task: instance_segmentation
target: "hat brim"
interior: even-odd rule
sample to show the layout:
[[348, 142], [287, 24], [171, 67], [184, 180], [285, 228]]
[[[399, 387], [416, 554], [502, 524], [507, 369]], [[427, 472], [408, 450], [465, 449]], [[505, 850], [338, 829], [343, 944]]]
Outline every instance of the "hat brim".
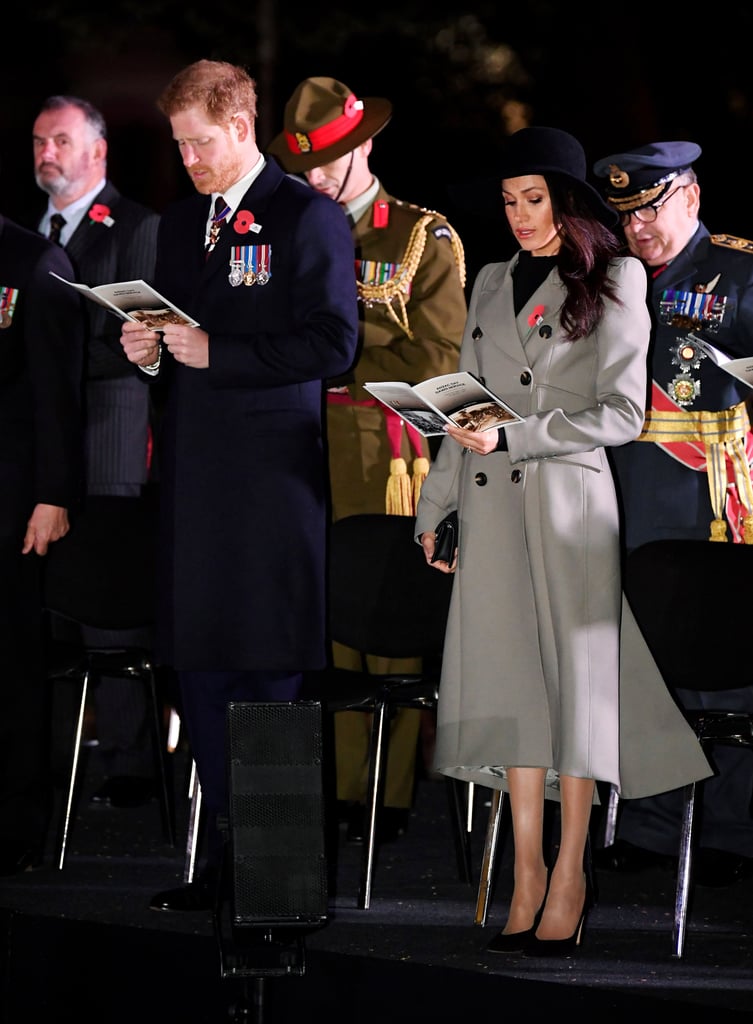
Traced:
[[599, 221], [611, 229], [615, 228], [619, 222], [619, 214], [614, 208], [606, 203], [596, 188], [581, 179], [565, 173], [558, 167], [538, 166], [532, 168], [529, 164], [524, 171], [517, 168], [512, 164], [494, 173], [471, 181], [453, 184], [448, 187], [449, 195], [459, 208], [479, 217], [496, 219], [506, 221], [501, 190], [501, 183], [503, 179], [533, 174], [556, 175], [564, 179], [578, 190], [585, 199]]
[[287, 136], [284, 131], [276, 136], [267, 147], [267, 152], [274, 156], [288, 173], [304, 172], [331, 162], [345, 155], [367, 140], [373, 137], [386, 126], [392, 115], [392, 104], [387, 99], [370, 97], [363, 100], [364, 108], [363, 117], [356, 127], [339, 141], [323, 149], [302, 153], [292, 153], [288, 146]]

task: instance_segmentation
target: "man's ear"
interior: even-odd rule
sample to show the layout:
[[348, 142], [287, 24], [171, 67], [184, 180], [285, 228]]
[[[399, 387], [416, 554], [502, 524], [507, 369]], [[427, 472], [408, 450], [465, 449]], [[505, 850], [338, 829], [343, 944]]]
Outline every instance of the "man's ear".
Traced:
[[238, 141], [242, 142], [246, 140], [251, 132], [251, 126], [247, 117], [242, 114], [235, 114], [231, 120], [231, 126], [234, 127]]
[[684, 190], [687, 210], [690, 217], [694, 218], [698, 216], [700, 205], [700, 186], [696, 183], [691, 183], [686, 186]]

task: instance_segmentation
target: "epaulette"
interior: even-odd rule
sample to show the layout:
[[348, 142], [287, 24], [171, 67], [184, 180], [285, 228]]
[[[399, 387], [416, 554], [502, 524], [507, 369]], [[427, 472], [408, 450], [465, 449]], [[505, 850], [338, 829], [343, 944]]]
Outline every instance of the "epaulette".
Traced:
[[[405, 300], [410, 294], [412, 282], [424, 252], [429, 225], [441, 215], [436, 212], [395, 199], [394, 204], [417, 215], [418, 219], [413, 226], [405, 251], [393, 276], [377, 284], [357, 281], [358, 296], [365, 304], [384, 303], [388, 313], [409, 338], [414, 339], [410, 328]], [[446, 222], [434, 228], [432, 233], [437, 237], [449, 237], [459, 276], [461, 288], [466, 284], [466, 269], [463, 245], [456, 231]], [[393, 304], [398, 306], [397, 312]]]
[[753, 241], [726, 234], [715, 234], [710, 236], [712, 244], [732, 249], [743, 252], [753, 253]]

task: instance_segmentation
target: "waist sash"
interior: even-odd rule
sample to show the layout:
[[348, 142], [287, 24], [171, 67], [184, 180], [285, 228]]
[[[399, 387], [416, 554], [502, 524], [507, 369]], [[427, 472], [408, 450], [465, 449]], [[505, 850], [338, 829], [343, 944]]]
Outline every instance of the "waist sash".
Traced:
[[[429, 469], [429, 462], [423, 455], [422, 436], [413, 426], [402, 419], [396, 412], [374, 399], [355, 400], [348, 393], [327, 391], [327, 404], [361, 407], [374, 407], [379, 406], [384, 414], [386, 430], [391, 453], [390, 473], [386, 487], [386, 514], [415, 515], [422, 483]], [[408, 476], [406, 463], [401, 454], [403, 425], [406, 430], [407, 436], [414, 453], [412, 478]]]
[[753, 543], [753, 485], [751, 481], [750, 465], [753, 458], [753, 436], [745, 402], [720, 411], [706, 410], [689, 411], [678, 406], [657, 383], [652, 382], [652, 407], [646, 414], [643, 430], [637, 440], [653, 442], [675, 459], [692, 470], [707, 473], [710, 498], [714, 519], [710, 525], [710, 541], [727, 541], [725, 511], [734, 542]]

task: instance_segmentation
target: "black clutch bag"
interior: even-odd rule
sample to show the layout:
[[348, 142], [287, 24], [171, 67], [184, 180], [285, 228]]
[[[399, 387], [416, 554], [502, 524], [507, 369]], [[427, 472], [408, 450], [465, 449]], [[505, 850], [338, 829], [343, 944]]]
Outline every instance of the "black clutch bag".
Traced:
[[435, 547], [431, 562], [442, 561], [452, 564], [458, 543], [458, 518], [457, 511], [452, 511], [437, 526], [435, 532]]

